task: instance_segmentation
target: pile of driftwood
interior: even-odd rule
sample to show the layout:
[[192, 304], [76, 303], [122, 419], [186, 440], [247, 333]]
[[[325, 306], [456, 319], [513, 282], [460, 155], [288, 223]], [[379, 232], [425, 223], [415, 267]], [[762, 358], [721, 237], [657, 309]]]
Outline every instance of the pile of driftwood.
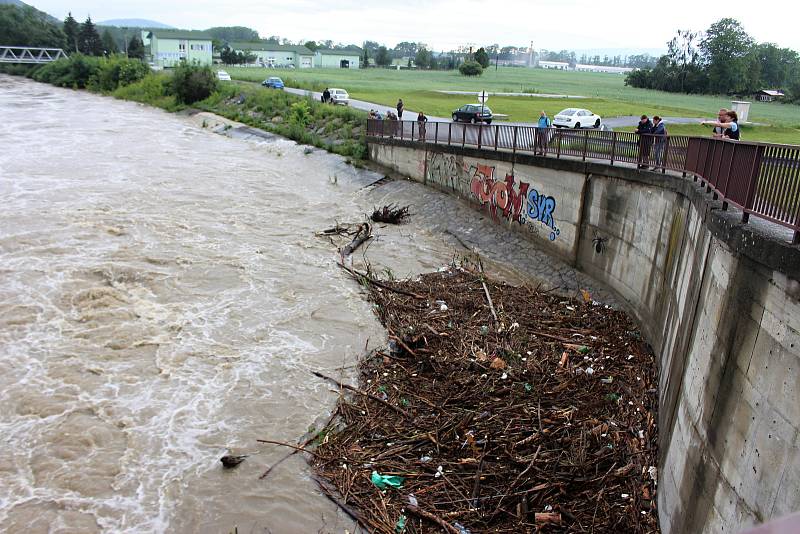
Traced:
[[486, 279], [482, 273], [454, 268], [408, 281], [376, 280], [371, 276], [348, 269], [368, 290], [378, 315], [390, 335], [387, 350], [373, 353], [361, 363], [358, 386], [347, 386], [322, 374], [316, 376], [336, 383], [343, 391], [334, 419], [319, 435], [311, 460], [327, 494], [371, 532], [386, 534], [436, 532], [463, 533], [584, 532], [658, 533], [656, 502], [657, 469], [656, 380], [653, 355], [627, 315], [593, 302], [587, 294], [578, 302], [533, 288], [513, 287]]

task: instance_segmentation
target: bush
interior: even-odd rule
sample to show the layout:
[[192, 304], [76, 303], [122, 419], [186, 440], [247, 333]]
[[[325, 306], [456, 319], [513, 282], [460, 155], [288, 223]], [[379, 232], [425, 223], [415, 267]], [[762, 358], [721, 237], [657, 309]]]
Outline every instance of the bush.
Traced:
[[111, 94], [117, 98], [134, 101], [151, 105], [170, 111], [178, 110], [181, 107], [177, 105], [175, 98], [171, 93], [171, 79], [168, 74], [161, 73], [157, 74], [151, 74], [146, 76], [137, 82], [127, 85], [121, 86]]
[[115, 91], [118, 87], [129, 85], [143, 79], [150, 71], [149, 67], [141, 61], [137, 59], [130, 59], [122, 55], [115, 55], [108, 58], [101, 58], [97, 70], [91, 79], [90, 88], [96, 90], [107, 92]]
[[217, 78], [213, 71], [207, 66], [203, 66], [182, 62], [179, 66], [174, 69], [172, 81], [172, 91], [179, 103], [190, 104], [206, 99], [217, 89]]
[[483, 72], [483, 68], [477, 61], [467, 60], [459, 66], [459, 71], [462, 75], [467, 76], [480, 76]]
[[304, 127], [308, 125], [311, 119], [310, 108], [308, 104], [305, 100], [301, 100], [292, 104], [290, 110], [289, 120], [290, 124]]

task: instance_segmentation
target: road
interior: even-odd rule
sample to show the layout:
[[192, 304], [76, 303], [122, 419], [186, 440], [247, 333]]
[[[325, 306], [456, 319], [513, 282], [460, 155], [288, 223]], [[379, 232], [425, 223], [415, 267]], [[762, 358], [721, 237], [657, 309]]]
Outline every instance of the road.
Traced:
[[[635, 126], [639, 120], [639, 116], [620, 116], [603, 119], [603, 124], [611, 129], [631, 126]], [[350, 106], [363, 111], [378, 110], [384, 114], [389, 109], [395, 110], [393, 107], [366, 101], [351, 99]], [[663, 117], [665, 125], [674, 124], [698, 124], [704, 119], [700, 118], [678, 117]], [[284, 91], [301, 96], [311, 96], [316, 99], [321, 99], [321, 93], [307, 90], [286, 87]], [[405, 120], [414, 120], [418, 114], [419, 110], [413, 110], [406, 108], [404, 112], [404, 116]], [[501, 121], [500, 124], [523, 126], [536, 126], [535, 122], [521, 122]], [[429, 122], [451, 122], [450, 117], [442, 117], [427, 115]]]

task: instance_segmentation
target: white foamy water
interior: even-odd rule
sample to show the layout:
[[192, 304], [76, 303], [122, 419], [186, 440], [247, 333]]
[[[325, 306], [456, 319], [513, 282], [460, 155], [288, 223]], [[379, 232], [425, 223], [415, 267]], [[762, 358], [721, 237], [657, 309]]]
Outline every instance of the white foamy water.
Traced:
[[[334, 246], [312, 234], [338, 221], [359, 221], [369, 202], [363, 186], [381, 177], [346, 166], [340, 158], [319, 152], [308, 154], [290, 141], [233, 140], [199, 128], [193, 121], [139, 105], [0, 76], [0, 351], [0, 530], [11, 532], [231, 532], [237, 524], [240, 532], [343, 532], [349, 525], [317, 490], [302, 459], [295, 455], [263, 482], [257, 477], [287, 450], [256, 443], [257, 438], [294, 441], [327, 416], [336, 396], [309, 372], [352, 365], [370, 337], [374, 345], [385, 336], [356, 285], [336, 268]], [[411, 244], [373, 247], [398, 272], [415, 272], [446, 262], [452, 254], [432, 236], [417, 235]], [[218, 460], [228, 449], [252, 455], [235, 470], [223, 471]]]

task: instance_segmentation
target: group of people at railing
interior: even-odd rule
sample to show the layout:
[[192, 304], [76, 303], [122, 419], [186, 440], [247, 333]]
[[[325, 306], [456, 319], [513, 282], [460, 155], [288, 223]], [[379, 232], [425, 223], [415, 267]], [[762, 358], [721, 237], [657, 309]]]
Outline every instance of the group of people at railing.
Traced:
[[[657, 169], [662, 167], [664, 163], [664, 154], [668, 132], [665, 125], [661, 117], [657, 115], [653, 117], [652, 122], [647, 115], [642, 115], [635, 131], [639, 136], [639, 147], [638, 168], [645, 169], [650, 168], [650, 160], [651, 150], [653, 153], [653, 169]], [[653, 145], [655, 145], [655, 150], [653, 151]]]

